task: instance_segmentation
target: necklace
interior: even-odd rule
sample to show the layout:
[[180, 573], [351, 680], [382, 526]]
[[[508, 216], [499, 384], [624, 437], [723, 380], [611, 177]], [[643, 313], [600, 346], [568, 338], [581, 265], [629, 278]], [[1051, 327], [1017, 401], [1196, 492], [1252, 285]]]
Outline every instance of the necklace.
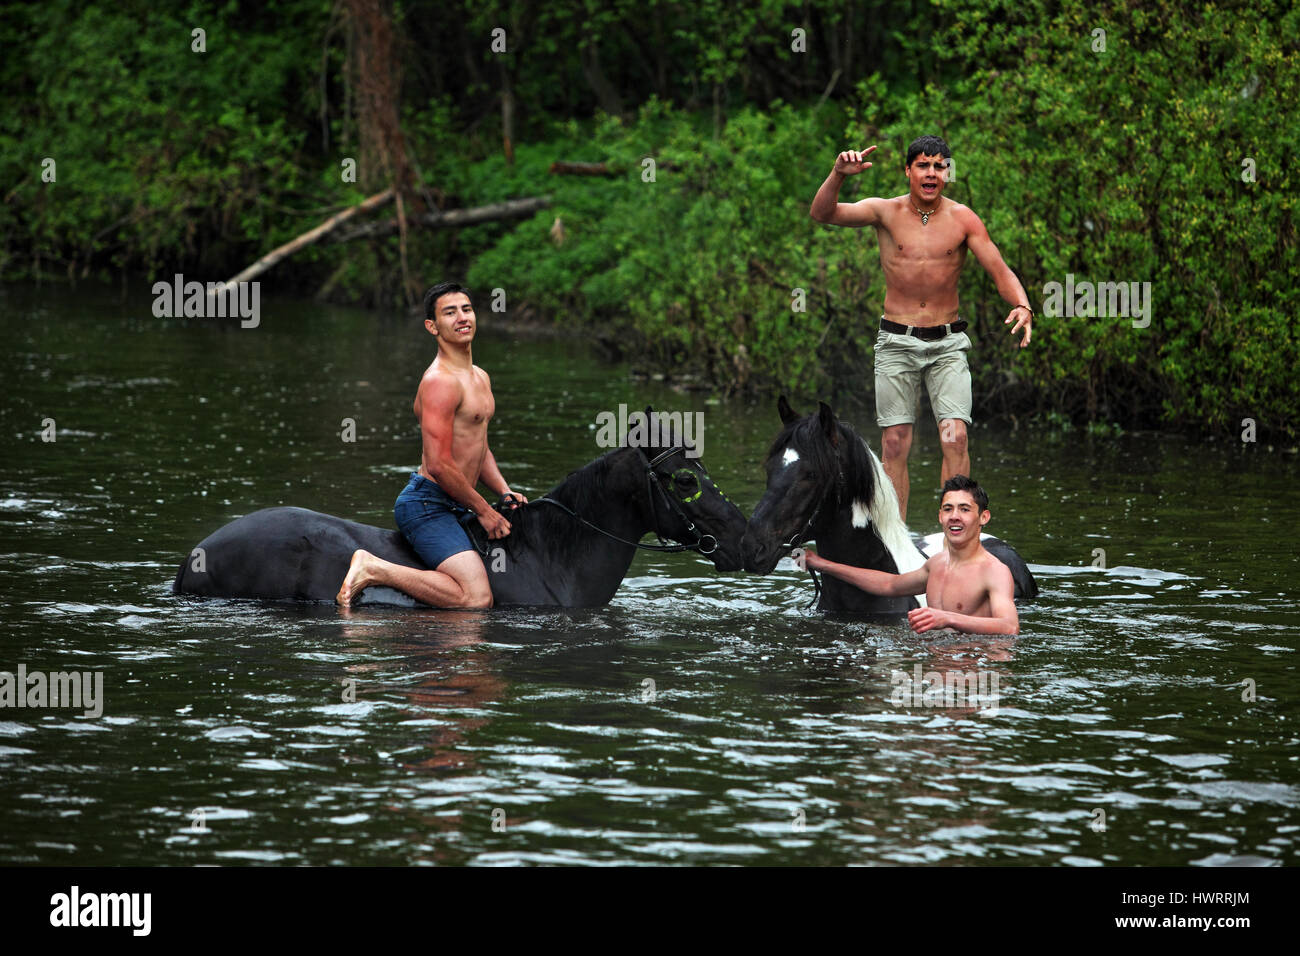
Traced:
[[918, 207], [909, 199], [915, 211], [917, 211], [921, 216], [923, 226], [928, 225], [928, 218], [936, 212], [939, 207], [937, 205], [934, 209], [927, 212], [922, 210]]

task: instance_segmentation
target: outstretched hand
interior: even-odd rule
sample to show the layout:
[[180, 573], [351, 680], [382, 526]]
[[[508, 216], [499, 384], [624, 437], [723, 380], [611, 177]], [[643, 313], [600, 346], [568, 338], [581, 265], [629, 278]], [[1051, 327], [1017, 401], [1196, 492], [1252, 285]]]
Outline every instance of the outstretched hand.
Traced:
[[847, 150], [840, 153], [835, 161], [834, 172], [847, 176], [855, 175], [872, 166], [871, 162], [866, 161], [866, 157], [878, 148], [874, 145], [862, 150]]
[[1004, 321], [1004, 325], [1016, 321], [1010, 332], [1014, 334], [1024, 328], [1024, 335], [1019, 344], [1019, 348], [1024, 348], [1030, 343], [1032, 332], [1032, 323], [1033, 313], [1021, 306], [1016, 306], [1008, 315]]

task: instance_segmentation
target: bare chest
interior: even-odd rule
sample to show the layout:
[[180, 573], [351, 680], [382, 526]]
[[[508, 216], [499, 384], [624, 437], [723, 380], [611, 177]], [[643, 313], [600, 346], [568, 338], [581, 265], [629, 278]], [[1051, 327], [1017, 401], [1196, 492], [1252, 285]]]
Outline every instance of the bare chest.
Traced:
[[495, 407], [494, 397], [486, 385], [471, 390], [467, 389], [463, 400], [456, 414], [456, 421], [458, 425], [468, 428], [484, 428], [494, 415]]
[[988, 594], [980, 575], [969, 573], [963, 574], [960, 569], [952, 569], [944, 562], [931, 571], [927, 585], [927, 602], [931, 607], [952, 612], [969, 615], [988, 613]]
[[886, 268], [922, 265], [947, 265], [959, 270], [967, 250], [964, 231], [948, 208], [940, 209], [925, 225], [913, 209], [896, 205], [883, 219], [877, 230], [882, 262]]

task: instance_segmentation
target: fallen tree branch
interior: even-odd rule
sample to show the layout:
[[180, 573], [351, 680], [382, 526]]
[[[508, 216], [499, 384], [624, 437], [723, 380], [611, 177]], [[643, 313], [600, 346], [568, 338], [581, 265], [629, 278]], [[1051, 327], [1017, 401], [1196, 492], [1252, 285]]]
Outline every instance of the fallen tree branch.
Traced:
[[552, 174], [567, 174], [605, 176], [611, 176], [615, 174], [613, 170], [609, 169], [605, 162], [586, 162], [554, 161], [547, 171]]
[[[484, 222], [526, 216], [552, 205], [549, 196], [509, 200], [468, 209], [460, 209], [443, 212], [436, 211], [408, 218], [409, 222], [431, 228], [454, 228]], [[330, 243], [342, 243], [361, 238], [376, 238], [390, 235], [398, 231], [399, 227], [396, 218], [368, 223], [332, 237]]]
[[[554, 161], [547, 171], [551, 174], [584, 175], [612, 177], [623, 174], [626, 170], [619, 168], [611, 168], [604, 162], [588, 162]], [[675, 170], [680, 168], [678, 164], [668, 161], [657, 161], [657, 168], [665, 170]]]
[[[391, 187], [368, 198], [361, 203], [338, 213], [316, 227], [271, 251], [228, 281], [225, 286], [249, 280], [265, 272], [282, 260], [303, 248], [318, 241], [335, 230], [360, 213], [369, 212], [394, 199], [394, 189]], [[209, 297], [224, 287], [215, 284], [208, 290]]]

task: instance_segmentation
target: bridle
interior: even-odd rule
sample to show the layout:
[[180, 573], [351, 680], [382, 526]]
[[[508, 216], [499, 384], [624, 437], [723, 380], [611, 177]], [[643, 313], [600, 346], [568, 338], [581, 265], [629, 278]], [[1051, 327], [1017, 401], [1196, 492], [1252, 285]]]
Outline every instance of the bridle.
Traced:
[[[830, 495], [828, 488], [826, 493], [822, 494], [815, 509], [803, 527], [792, 535], [790, 539], [783, 543], [783, 548], [793, 549], [809, 539], [811, 531]], [[836, 459], [838, 471], [834, 489], [836, 505], [843, 501], [846, 482], [842, 463], [837, 452]], [[820, 598], [822, 590], [821, 580], [814, 569], [806, 568], [812, 579], [814, 587], [813, 595], [805, 609], [811, 608]]]
[[[682, 503], [689, 503], [696, 500], [703, 494], [704, 486], [702, 478], [712, 484], [706, 473], [698, 474], [688, 469], [679, 469], [671, 473], [670, 477], [675, 477], [679, 471], [686, 471], [696, 479], [698, 489], [691, 497], [680, 501], [664, 487], [664, 478], [655, 470], [656, 466], [679, 452], [678, 448], [671, 448], [648, 460], [647, 467], [647, 490], [651, 503], [652, 524], [655, 514], [656, 500], [650, 488], [657, 488], [662, 498], [684, 523], [689, 533], [695, 533], [696, 541], [690, 545], [667, 545], [656, 527], [655, 534], [660, 543], [659, 548], [651, 547], [652, 550], [696, 550], [703, 555], [710, 555], [716, 551], [718, 543], [716, 537], [706, 533], [702, 534], [682, 508]], [[712, 546], [706, 549], [702, 546], [704, 539], [712, 540]]]
[[[645, 550], [670, 553], [696, 551], [703, 555], [711, 555], [717, 550], [718, 542], [714, 535], [701, 532], [681, 507], [681, 503], [663, 486], [664, 478], [655, 470], [657, 466], [682, 450], [672, 447], [651, 459], [647, 458], [646, 481], [653, 525], [657, 507], [656, 489], [672, 511], [676, 513], [687, 528], [688, 533], [694, 533], [695, 541], [689, 544], [667, 544], [656, 527], [655, 532], [659, 545], [651, 545], [624, 539], [600, 527], [560, 502], [545, 496], [534, 500], [538, 503], [545, 502], [561, 509], [589, 528], [618, 542]], [[697, 499], [703, 492], [701, 477], [722, 494], [705, 472], [701, 475], [687, 469], [677, 469], [687, 471], [695, 477], [699, 486], [694, 495], [684, 500], [686, 504]], [[712, 541], [711, 547], [703, 547], [705, 540]], [[670, 477], [677, 475], [675, 470]]]
[[[817, 506], [802, 528], [794, 533], [783, 545], [784, 548], [793, 548], [809, 539], [811, 530], [818, 518], [823, 507], [830, 496], [828, 492], [820, 496]], [[836, 504], [843, 500], [846, 482], [842, 464], [837, 460], [838, 471], [834, 491]]]

